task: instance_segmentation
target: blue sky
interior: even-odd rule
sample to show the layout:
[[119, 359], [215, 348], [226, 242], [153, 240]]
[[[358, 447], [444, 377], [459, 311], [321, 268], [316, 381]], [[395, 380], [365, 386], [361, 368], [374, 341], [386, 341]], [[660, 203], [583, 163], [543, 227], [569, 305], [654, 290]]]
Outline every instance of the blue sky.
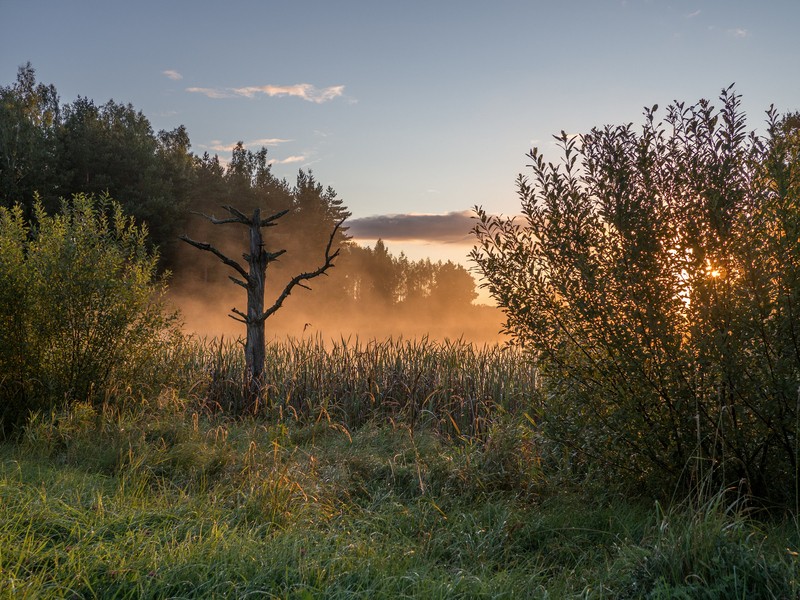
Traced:
[[[606, 123], [641, 122], [642, 106], [717, 97], [721, 89], [735, 82], [752, 129], [763, 125], [763, 112], [772, 102], [780, 112], [800, 110], [800, 0], [728, 0], [394, 1], [165, 1], [155, 2], [0, 0], [0, 85], [11, 84], [20, 65], [31, 60], [40, 81], [55, 84], [64, 103], [83, 95], [101, 103], [109, 99], [131, 103], [148, 116], [156, 130], [186, 125], [195, 151], [229, 156], [229, 147], [240, 139], [253, 149], [267, 144], [275, 173], [292, 181], [298, 168], [311, 168], [322, 183], [333, 186], [353, 213], [353, 230], [368, 239], [379, 234], [388, 239], [390, 248], [417, 257], [462, 259], [468, 251], [469, 236], [443, 233], [441, 216], [431, 228], [419, 215], [460, 213], [479, 203], [492, 212], [515, 213], [518, 207], [514, 181], [532, 144], [551, 150], [551, 135], [562, 130], [576, 134]], [[454, 214], [451, 223], [463, 229], [463, 216]]]

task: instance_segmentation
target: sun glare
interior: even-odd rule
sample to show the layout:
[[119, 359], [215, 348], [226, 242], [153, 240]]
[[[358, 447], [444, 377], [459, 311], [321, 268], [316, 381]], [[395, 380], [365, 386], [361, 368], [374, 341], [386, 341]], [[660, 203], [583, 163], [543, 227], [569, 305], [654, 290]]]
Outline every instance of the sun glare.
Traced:
[[710, 259], [706, 259], [706, 273], [709, 277], [714, 278], [719, 278], [722, 276], [722, 272], [719, 267], [714, 266]]

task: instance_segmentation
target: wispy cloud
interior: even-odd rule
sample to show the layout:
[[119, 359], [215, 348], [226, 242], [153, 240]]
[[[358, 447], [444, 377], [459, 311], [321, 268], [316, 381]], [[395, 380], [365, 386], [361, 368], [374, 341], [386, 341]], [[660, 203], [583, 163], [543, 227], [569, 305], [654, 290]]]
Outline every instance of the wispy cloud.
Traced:
[[686, 15], [686, 18], [690, 18], [688, 19], [694, 18], [700, 15], [702, 11], [699, 9], [697, 10], [692, 12]]
[[[242, 143], [246, 147], [276, 146], [283, 143], [291, 142], [291, 139], [273, 138], [261, 138]], [[208, 144], [198, 144], [198, 147], [216, 151], [217, 152], [231, 152], [238, 142], [225, 143], [219, 140], [213, 140]]]
[[215, 152], [230, 152], [236, 144], [226, 144], [218, 140], [213, 140], [207, 145], [202, 144], [198, 145], [201, 148], [217, 151]]
[[735, 28], [729, 29], [727, 31], [728, 34], [740, 39], [746, 38], [750, 36], [750, 34], [747, 29], [741, 28]]
[[227, 91], [213, 88], [194, 87], [190, 87], [185, 90], [191, 93], [199, 93], [214, 99], [231, 98], [235, 95]]
[[473, 240], [469, 232], [474, 225], [471, 211], [461, 211], [442, 214], [400, 214], [380, 215], [348, 220], [349, 232], [355, 239], [383, 239], [389, 241], [427, 241], [443, 243], [472, 244]]
[[280, 144], [289, 142], [294, 141], [290, 139], [274, 138], [260, 138], [245, 143], [244, 146], [275, 146]]
[[304, 162], [307, 158], [303, 155], [293, 155], [283, 159], [273, 159], [269, 161], [268, 160], [269, 164], [279, 164], [277, 165], [290, 164]]
[[327, 87], [319, 89], [309, 83], [301, 83], [287, 86], [274, 85], [250, 86], [235, 88], [219, 88], [189, 87], [186, 91], [193, 93], [199, 93], [214, 99], [239, 97], [252, 98], [258, 95], [265, 95], [269, 97], [282, 97], [286, 96], [300, 98], [307, 101], [319, 104], [330, 101], [343, 95], [345, 86], [341, 85]]
[[233, 90], [238, 94], [251, 97], [259, 93], [272, 97], [292, 96], [316, 103], [321, 103], [329, 101], [341, 96], [345, 90], [343, 85], [334, 86], [318, 89], [315, 86], [305, 83], [288, 86], [281, 86], [269, 85], [253, 87], [239, 88]]
[[161, 73], [172, 80], [179, 80], [183, 79], [183, 77], [178, 71], [174, 70], [165, 70]]

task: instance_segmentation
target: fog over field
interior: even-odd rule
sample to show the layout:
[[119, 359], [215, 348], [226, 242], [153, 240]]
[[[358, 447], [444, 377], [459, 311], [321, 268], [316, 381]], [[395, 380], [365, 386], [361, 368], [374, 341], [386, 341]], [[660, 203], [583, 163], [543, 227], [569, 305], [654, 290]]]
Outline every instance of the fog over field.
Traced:
[[[292, 293], [281, 309], [266, 321], [266, 333], [268, 338], [321, 336], [325, 339], [344, 337], [357, 337], [361, 339], [410, 338], [426, 336], [433, 340], [460, 339], [478, 344], [502, 342], [509, 338], [500, 333], [503, 317], [500, 309], [487, 305], [427, 299], [409, 306], [401, 304], [392, 306], [367, 298], [344, 305], [335, 298], [326, 296], [326, 280], [311, 283], [311, 290], [300, 289]], [[243, 310], [246, 304], [245, 291], [227, 280], [213, 283], [183, 284], [176, 282], [171, 288], [169, 295], [170, 303], [181, 311], [185, 331], [203, 337], [223, 336], [228, 339], [245, 336], [245, 326], [228, 316], [233, 307]], [[267, 303], [281, 291], [278, 286], [268, 284]], [[330, 278], [339, 276], [334, 268]]]

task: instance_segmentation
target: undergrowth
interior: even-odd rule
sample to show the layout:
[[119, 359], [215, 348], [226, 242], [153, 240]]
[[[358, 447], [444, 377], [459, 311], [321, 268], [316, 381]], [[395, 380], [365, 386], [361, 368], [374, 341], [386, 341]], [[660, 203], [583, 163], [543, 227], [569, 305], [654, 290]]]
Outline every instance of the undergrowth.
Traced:
[[19, 444], [0, 446], [0, 596], [26, 598], [186, 598], [263, 596], [270, 598], [792, 598], [798, 596], [798, 530], [791, 520], [772, 517], [755, 520], [743, 503], [729, 502], [723, 493], [696, 505], [654, 506], [605, 491], [569, 484], [568, 476], [542, 463], [541, 443], [531, 420], [505, 412], [476, 437], [376, 417], [355, 429], [321, 416], [306, 421], [233, 418], [200, 409], [203, 404], [168, 392], [137, 409], [99, 408], [86, 403], [33, 419]]

